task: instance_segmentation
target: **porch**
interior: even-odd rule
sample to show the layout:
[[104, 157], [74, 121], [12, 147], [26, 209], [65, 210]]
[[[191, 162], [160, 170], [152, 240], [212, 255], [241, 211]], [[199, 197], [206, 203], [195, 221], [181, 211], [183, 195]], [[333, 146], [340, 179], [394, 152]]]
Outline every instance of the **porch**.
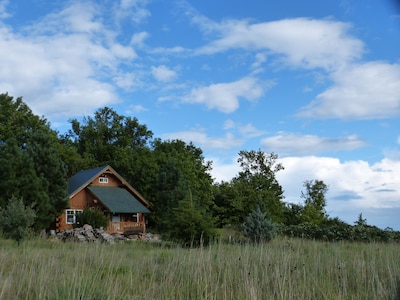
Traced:
[[132, 234], [145, 233], [146, 229], [146, 227], [145, 222], [110, 222], [108, 227], [107, 230], [110, 234]]

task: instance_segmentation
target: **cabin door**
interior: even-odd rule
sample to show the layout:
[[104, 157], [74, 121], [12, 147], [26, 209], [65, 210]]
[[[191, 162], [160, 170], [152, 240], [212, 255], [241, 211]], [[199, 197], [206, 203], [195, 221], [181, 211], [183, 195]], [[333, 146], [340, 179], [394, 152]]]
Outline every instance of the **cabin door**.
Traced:
[[112, 222], [120, 222], [121, 221], [120, 214], [113, 214], [112, 217]]

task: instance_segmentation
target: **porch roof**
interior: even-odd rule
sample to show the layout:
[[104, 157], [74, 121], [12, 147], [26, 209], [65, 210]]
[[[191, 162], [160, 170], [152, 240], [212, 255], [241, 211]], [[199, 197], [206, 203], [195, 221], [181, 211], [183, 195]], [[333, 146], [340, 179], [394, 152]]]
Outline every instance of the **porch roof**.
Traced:
[[149, 209], [148, 209], [128, 191], [122, 187], [115, 187], [95, 186], [91, 185], [87, 188], [113, 213], [150, 213]]

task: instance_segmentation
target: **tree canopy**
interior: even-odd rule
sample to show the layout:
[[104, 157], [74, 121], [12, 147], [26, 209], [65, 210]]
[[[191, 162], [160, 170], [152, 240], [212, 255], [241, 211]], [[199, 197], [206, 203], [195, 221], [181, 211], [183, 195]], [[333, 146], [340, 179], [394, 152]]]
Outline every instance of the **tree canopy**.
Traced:
[[[210, 241], [215, 234], [215, 228], [228, 226], [239, 229], [246, 222], [249, 236], [261, 228], [268, 228], [272, 224], [279, 224], [280, 231], [292, 234], [309, 230], [310, 236], [317, 236], [321, 226], [336, 228], [347, 232], [349, 225], [337, 219], [330, 219], [326, 212], [328, 186], [321, 180], [306, 180], [303, 185], [305, 189], [301, 194], [304, 204], [284, 203], [284, 192], [276, 177], [276, 173], [284, 169], [275, 153], [266, 153], [261, 150], [240, 151], [238, 161], [241, 171], [228, 182], [214, 182], [210, 174], [212, 163], [204, 158], [202, 149], [193, 144], [178, 140], [163, 140], [153, 137], [153, 133], [135, 117], [123, 116], [108, 107], [98, 109], [93, 116], [86, 116], [80, 121], [73, 118], [70, 122], [71, 128], [60, 136], [52, 129], [46, 119], [35, 115], [20, 97], [15, 99], [7, 94], [0, 94], [0, 172], [6, 174], [0, 182], [0, 208], [12, 207], [33, 208], [35, 216], [34, 229], [39, 230], [46, 228], [67, 208], [67, 179], [78, 171], [108, 164], [112, 166], [152, 204], [154, 211], [148, 218], [150, 227], [187, 245]], [[376, 230], [366, 225], [361, 213], [356, 224], [357, 230]]]
[[15, 100], [7, 94], [0, 94], [0, 172], [7, 175], [0, 182], [0, 206], [5, 207], [11, 199], [22, 198], [25, 204], [33, 207], [37, 216], [34, 227], [38, 230], [47, 228], [68, 204], [66, 189], [67, 181], [65, 164], [59, 152], [57, 133], [50, 129], [50, 124], [44, 119], [34, 115], [27, 105], [19, 97]]

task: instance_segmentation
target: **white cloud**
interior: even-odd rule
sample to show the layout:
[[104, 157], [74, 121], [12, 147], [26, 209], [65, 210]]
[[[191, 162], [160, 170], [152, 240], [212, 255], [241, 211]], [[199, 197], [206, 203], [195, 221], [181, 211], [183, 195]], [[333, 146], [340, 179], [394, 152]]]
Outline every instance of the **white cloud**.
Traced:
[[1, 0], [0, 3], [0, 19], [5, 19], [11, 17], [11, 13], [10, 15], [7, 11], [7, 6], [9, 3], [9, 1], [7, 0]]
[[255, 100], [262, 96], [265, 88], [256, 78], [250, 77], [246, 77], [234, 82], [213, 84], [208, 86], [192, 89], [189, 95], [185, 96], [183, 100], [188, 103], [194, 103], [205, 104], [210, 109], [217, 109], [222, 112], [227, 113], [231, 113], [239, 108], [239, 98], [243, 98], [249, 100]]
[[260, 67], [263, 63], [267, 61], [267, 57], [266, 53], [257, 53], [255, 56], [255, 60], [251, 66], [254, 69], [256, 69]]
[[279, 55], [283, 55], [285, 62], [292, 66], [307, 68], [314, 68], [337, 69], [349, 62], [359, 58], [362, 54], [364, 50], [364, 46], [361, 41], [349, 35], [350, 25], [345, 23], [331, 20], [319, 20], [303, 18], [294, 18], [262, 23], [250, 24], [246, 21], [231, 20], [210, 27], [222, 37], [197, 50], [197, 54], [211, 54], [226, 51], [233, 48], [239, 48], [256, 51], [259, 50], [267, 50]]
[[227, 161], [226, 160], [222, 160], [221, 157], [207, 157], [206, 160], [208, 161], [212, 161], [212, 169], [210, 173], [213, 179], [217, 182], [221, 182], [223, 181], [228, 182], [239, 173], [240, 169], [241, 170], [239, 165], [237, 162], [237, 157], [232, 158]]
[[287, 156], [288, 155], [309, 155], [331, 151], [351, 150], [367, 146], [367, 143], [355, 135], [351, 135], [346, 137], [332, 138], [324, 137], [320, 137], [313, 135], [304, 135], [283, 133], [274, 136], [262, 139], [261, 144], [266, 152], [275, 152], [281, 155]]
[[132, 37], [130, 43], [131, 45], [139, 47], [143, 47], [144, 46], [144, 42], [148, 37], [149, 39], [149, 33], [142, 31], [143, 32], [135, 33]]
[[189, 142], [193, 142], [197, 146], [203, 149], [229, 149], [233, 147], [237, 147], [243, 144], [243, 140], [237, 138], [231, 133], [226, 133], [224, 137], [211, 137], [206, 134], [203, 129], [194, 129], [194, 130], [175, 132], [162, 135], [164, 139], [179, 139], [189, 143]]
[[177, 77], [177, 73], [173, 70], [169, 69], [168, 67], [164, 65], [161, 65], [156, 67], [152, 65], [151, 70], [152, 74], [157, 81], [164, 82], [168, 82], [173, 80]]
[[130, 115], [131, 114], [139, 113], [143, 112], [148, 111], [148, 109], [141, 105], [130, 105], [126, 112], [126, 113]]
[[369, 62], [362, 64], [354, 64], [332, 74], [334, 85], [324, 92], [317, 96], [315, 100], [305, 107], [299, 112], [299, 116], [317, 118], [365, 119], [386, 118], [400, 116], [400, 64], [390, 64], [383, 62]]
[[[338, 217], [352, 225], [361, 212], [367, 219], [368, 224], [384, 227], [389, 226], [400, 230], [398, 223], [393, 224], [389, 218], [384, 218], [392, 211], [400, 211], [400, 191], [397, 186], [400, 181], [400, 160], [384, 159], [374, 165], [362, 160], [341, 162], [338, 158], [307, 156], [305, 157], [287, 157], [279, 159], [285, 169], [280, 171], [276, 174], [278, 182], [283, 186], [286, 203], [301, 203], [305, 202], [300, 196], [304, 190], [303, 183], [307, 180], [322, 180], [330, 187], [327, 196], [327, 212], [332, 217]], [[229, 181], [240, 172], [236, 156], [230, 160], [224, 161], [218, 158], [212, 158], [213, 162], [211, 174], [217, 181]]]
[[45, 115], [48, 119], [69, 117], [89, 113], [95, 108], [117, 102], [114, 83], [123, 88], [132, 88], [134, 84], [133, 79], [129, 82], [129, 73], [124, 73], [119, 70], [120, 65], [128, 63], [137, 57], [134, 50], [115, 41], [113, 32], [105, 28], [102, 23], [97, 20], [97, 9], [88, 3], [74, 3], [61, 11], [47, 15], [32, 25], [17, 32], [0, 23], [0, 89], [14, 96], [23, 96], [26, 102], [36, 114]]
[[306, 180], [311, 180], [315, 179], [322, 180], [329, 185], [329, 192], [327, 195], [328, 205], [330, 210], [337, 211], [337, 209], [346, 209], [354, 211], [355, 216], [364, 209], [400, 208], [400, 191], [398, 188], [398, 183], [400, 179], [400, 161], [386, 159], [371, 165], [364, 161], [351, 161], [341, 162], [335, 158], [310, 156], [308, 157], [288, 157], [280, 159], [285, 169], [277, 174], [277, 178], [284, 188], [288, 202], [300, 202], [300, 193], [303, 188], [303, 182]]
[[248, 138], [252, 138], [257, 137], [266, 133], [266, 131], [258, 129], [253, 125], [250, 123], [244, 125], [240, 123], [235, 122], [229, 119], [225, 121], [223, 125], [223, 129], [226, 130], [233, 129], [238, 131], [243, 137]]
[[124, 19], [129, 18], [133, 24], [137, 24], [141, 23], [151, 16], [150, 11], [145, 6], [150, 2], [147, 0], [122, 0], [115, 5], [115, 12], [116, 18], [120, 21]]

